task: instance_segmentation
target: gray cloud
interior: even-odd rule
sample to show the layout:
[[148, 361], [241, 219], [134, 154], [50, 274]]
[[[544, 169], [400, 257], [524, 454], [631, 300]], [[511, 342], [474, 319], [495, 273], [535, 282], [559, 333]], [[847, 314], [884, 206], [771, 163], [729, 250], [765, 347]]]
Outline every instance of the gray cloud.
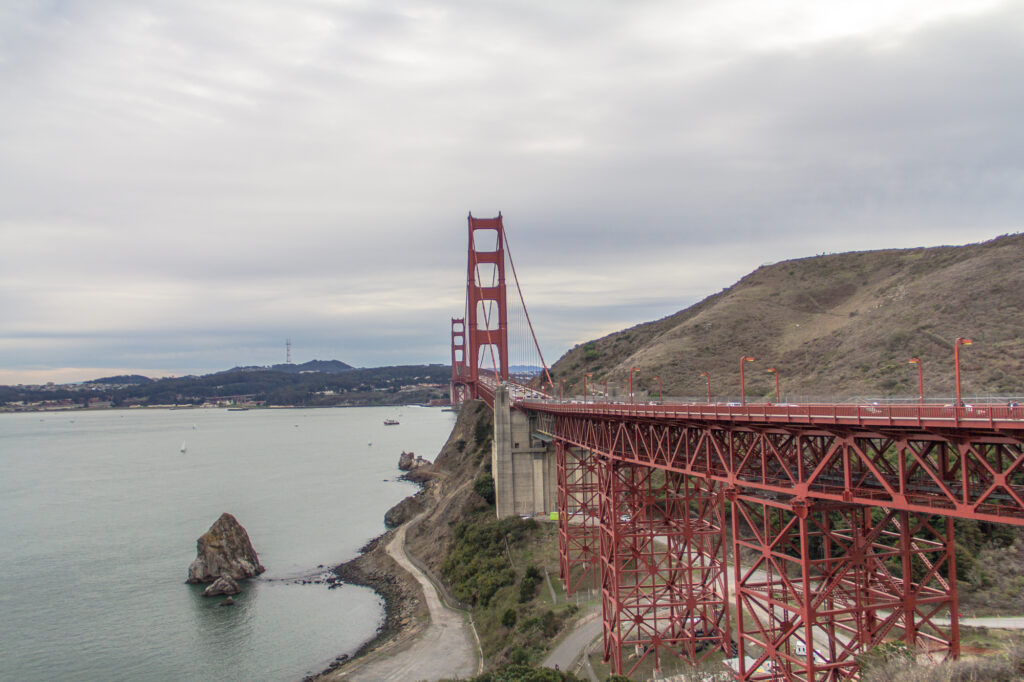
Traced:
[[69, 2], [8, 2], [0, 12], [0, 374], [26, 367], [145, 367], [177, 372], [216, 369], [237, 362], [274, 362], [285, 336], [308, 338], [310, 353], [362, 365], [447, 360], [447, 318], [462, 313], [466, 213], [504, 214], [528, 301], [549, 359], [586, 338], [672, 312], [720, 289], [763, 262], [832, 251], [975, 241], [1022, 228], [1024, 136], [1017, 118], [1024, 105], [1024, 3], [908, 3], [901, 11], [881, 3], [834, 25], [799, 4], [753, 10], [741, 3], [601, 2], [251, 2]]

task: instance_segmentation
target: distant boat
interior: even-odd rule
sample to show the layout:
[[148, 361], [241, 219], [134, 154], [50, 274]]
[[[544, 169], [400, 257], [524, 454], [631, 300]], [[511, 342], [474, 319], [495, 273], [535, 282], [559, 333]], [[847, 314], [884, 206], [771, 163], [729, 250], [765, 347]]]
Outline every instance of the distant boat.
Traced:
[[228, 407], [227, 410], [230, 411], [247, 411], [251, 408], [245, 407]]
[[185, 441], [183, 441], [181, 445], [180, 451], [182, 454], [186, 453], [187, 449]]
[[397, 419], [393, 419], [389, 418], [390, 419], [385, 419], [383, 422], [384, 425], [397, 425], [400, 423]]

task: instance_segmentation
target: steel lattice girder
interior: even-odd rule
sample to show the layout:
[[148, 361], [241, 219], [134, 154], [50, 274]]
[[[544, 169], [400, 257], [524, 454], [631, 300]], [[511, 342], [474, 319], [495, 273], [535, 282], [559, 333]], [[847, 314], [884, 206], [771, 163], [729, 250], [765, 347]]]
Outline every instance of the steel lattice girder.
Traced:
[[723, 517], [723, 497], [704, 480], [603, 459], [600, 470], [601, 569], [605, 656], [617, 673], [624, 669], [623, 649], [636, 652], [629, 673], [651, 656], [657, 669], [665, 652], [696, 663], [718, 650], [727, 650], [731, 642], [727, 609], [728, 593]]
[[[753, 496], [732, 494], [733, 554], [743, 558], [734, 567], [740, 658], [740, 680], [852, 680], [858, 672], [855, 656], [888, 639], [901, 639], [918, 649], [949, 658], [959, 654], [952, 525], [949, 518], [937, 527], [928, 516], [829, 503], [810, 506], [775, 501]], [[935, 617], [949, 614], [948, 626]]]
[[1024, 526], [1024, 441], [1017, 435], [984, 430], [934, 432], [905, 429], [884, 433], [840, 427], [826, 429], [816, 426], [726, 425], [704, 422], [681, 423], [579, 415], [555, 415], [546, 428], [573, 445], [590, 448], [620, 460], [708, 478], [732, 488], [793, 496], [803, 499], [851, 503]]
[[555, 445], [558, 488], [557, 502], [559, 537], [560, 573], [568, 595], [572, 595], [588, 582], [597, 587], [599, 542], [598, 529], [598, 464], [596, 455], [585, 449], [567, 447], [563, 441], [556, 441]]

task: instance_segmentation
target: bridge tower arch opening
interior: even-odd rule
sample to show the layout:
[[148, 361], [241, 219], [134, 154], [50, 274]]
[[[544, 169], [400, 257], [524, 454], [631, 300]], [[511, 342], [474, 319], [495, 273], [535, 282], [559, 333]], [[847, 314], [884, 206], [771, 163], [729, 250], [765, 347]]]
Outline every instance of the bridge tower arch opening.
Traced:
[[482, 372], [493, 371], [498, 384], [509, 379], [507, 300], [505, 280], [505, 237], [501, 212], [494, 218], [474, 218], [470, 212], [468, 219], [468, 234], [467, 315], [465, 329], [467, 340], [465, 351], [468, 362], [468, 382], [472, 398], [479, 397], [478, 384]]
[[459, 406], [469, 398], [469, 387], [468, 360], [466, 354], [466, 329], [465, 318], [451, 318], [451, 362], [452, 374], [450, 386], [450, 399], [453, 406]]

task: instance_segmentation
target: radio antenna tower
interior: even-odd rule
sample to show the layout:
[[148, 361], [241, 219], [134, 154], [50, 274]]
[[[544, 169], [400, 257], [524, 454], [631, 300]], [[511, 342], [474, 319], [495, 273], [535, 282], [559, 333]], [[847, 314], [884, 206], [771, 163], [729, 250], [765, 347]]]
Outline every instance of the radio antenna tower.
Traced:
[[289, 337], [286, 341], [286, 364], [292, 364], [291, 353], [291, 341]]

